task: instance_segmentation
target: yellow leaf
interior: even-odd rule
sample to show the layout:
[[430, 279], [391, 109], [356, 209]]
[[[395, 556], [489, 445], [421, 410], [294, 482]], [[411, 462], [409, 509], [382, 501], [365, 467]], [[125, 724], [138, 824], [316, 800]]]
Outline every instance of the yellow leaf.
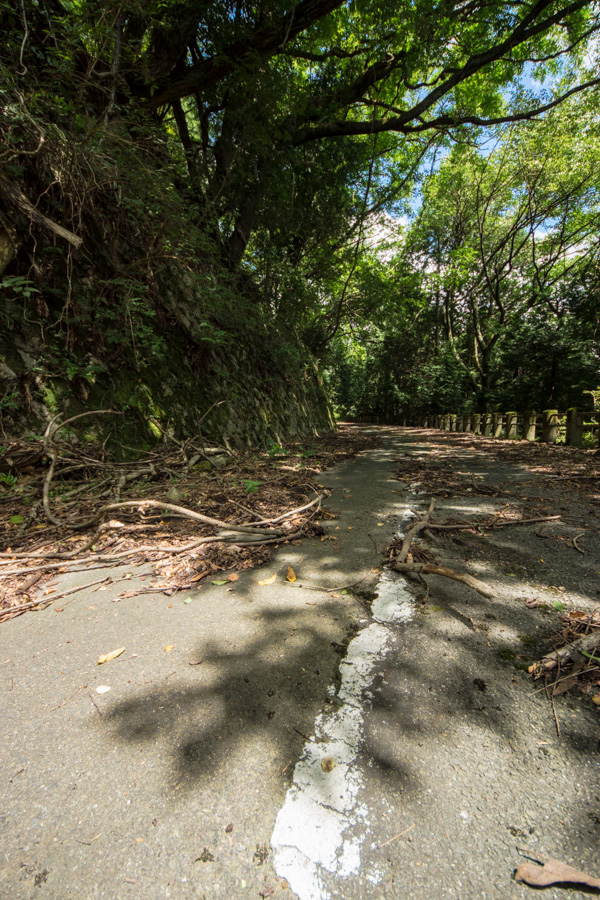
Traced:
[[175, 645], [166, 645], [164, 649], [164, 652], [168, 652], [174, 649], [175, 649]]
[[294, 571], [292, 567], [288, 566], [286, 578], [288, 582], [295, 582], [296, 580], [296, 576]]
[[117, 658], [124, 652], [125, 648], [126, 647], [122, 647], [105, 655], [101, 655], [97, 660], [96, 665], [100, 665]]
[[380, 522], [378, 524], [377, 522], [377, 527], [383, 527], [384, 525], [384, 523]]
[[258, 582], [259, 585], [265, 585], [272, 584], [276, 579], [277, 575], [275, 574], [269, 578]]

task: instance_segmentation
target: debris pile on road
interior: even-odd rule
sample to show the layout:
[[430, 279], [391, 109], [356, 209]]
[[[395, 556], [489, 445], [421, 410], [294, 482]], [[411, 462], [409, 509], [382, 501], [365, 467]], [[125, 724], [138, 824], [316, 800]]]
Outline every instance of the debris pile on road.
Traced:
[[82, 446], [68, 428], [79, 416], [65, 421], [53, 420], [41, 441], [11, 441], [0, 459], [1, 484], [0, 505], [0, 569], [3, 585], [0, 595], [0, 621], [58, 599], [48, 582], [52, 575], [124, 564], [152, 563], [157, 581], [145, 591], [166, 593], [195, 587], [219, 571], [252, 568], [269, 560], [271, 546], [325, 533], [318, 520], [329, 516], [321, 504], [327, 493], [317, 486], [318, 473], [340, 461], [379, 445], [379, 439], [346, 426], [334, 434], [285, 445], [272, 443], [261, 450], [235, 452], [200, 438], [181, 442], [168, 438], [156, 449], [125, 463], [109, 457], [105, 445]]
[[595, 704], [600, 705], [600, 609], [588, 614], [578, 609], [560, 615], [560, 620], [564, 627], [555, 638], [555, 650], [530, 666], [529, 671], [535, 679], [544, 676], [549, 677], [551, 673], [555, 676], [554, 683], [547, 685], [553, 696], [563, 694], [575, 687], [582, 693], [590, 697]]

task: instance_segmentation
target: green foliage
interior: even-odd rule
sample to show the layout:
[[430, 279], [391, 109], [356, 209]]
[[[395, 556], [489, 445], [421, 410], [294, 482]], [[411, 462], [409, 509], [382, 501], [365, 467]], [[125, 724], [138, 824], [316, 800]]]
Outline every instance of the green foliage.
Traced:
[[11, 412], [16, 411], [19, 407], [19, 396], [16, 389], [8, 389], [0, 399], [0, 417], [3, 412]]
[[267, 445], [267, 451], [268, 455], [272, 458], [278, 456], [288, 456], [289, 451], [284, 448], [281, 444], [269, 441]]
[[[19, 9], [0, 0], [0, 53], [2, 173], [46, 220], [32, 221], [15, 207], [9, 214], [15, 249], [0, 282], [0, 316], [6, 331], [35, 345], [35, 361], [24, 363], [12, 346], [23, 409], [36, 398], [59, 410], [63, 382], [80, 405], [104, 401], [117, 392], [120, 403], [159, 433], [179, 377], [188, 384], [227, 378], [226, 350], [244, 355], [266, 385], [309, 378], [313, 354], [322, 360], [340, 412], [399, 417], [451, 407], [483, 407], [504, 397], [514, 405], [533, 395], [575, 397], [598, 382], [598, 359], [590, 338], [598, 324], [598, 132], [595, 102], [577, 94], [535, 126], [495, 132], [496, 148], [482, 147], [481, 123], [534, 118], [540, 106], [585, 83], [600, 17], [594, 5], [491, 3], [367, 0], [344, 3], [270, 3], [120, 2], [24, 0]], [[48, 220], [84, 239], [82, 249], [48, 229]], [[404, 237], [399, 221], [414, 210], [419, 192], [424, 205]], [[190, 389], [190, 404], [205, 402]]]
[[5, 276], [0, 283], [0, 291], [5, 291], [17, 295], [21, 295], [26, 299], [40, 292], [27, 278], [22, 276]]

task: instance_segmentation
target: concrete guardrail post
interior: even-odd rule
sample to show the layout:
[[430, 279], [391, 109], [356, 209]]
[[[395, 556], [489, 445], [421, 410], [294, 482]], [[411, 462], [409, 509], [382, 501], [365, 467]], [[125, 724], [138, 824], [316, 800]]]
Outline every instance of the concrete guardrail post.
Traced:
[[471, 418], [470, 414], [464, 414], [462, 418], [462, 431], [466, 433], [471, 433]]
[[506, 438], [512, 440], [517, 440], [517, 412], [507, 412], [505, 415], [505, 422], [506, 420], [505, 430]]
[[473, 434], [477, 435], [481, 435], [481, 414], [473, 414], [471, 418], [471, 429]]
[[581, 447], [583, 442], [583, 415], [575, 408], [570, 408], [567, 410], [566, 425], [566, 444], [572, 446]]
[[491, 413], [487, 413], [482, 416], [483, 430], [483, 436], [491, 436], [492, 434], [493, 421]]
[[492, 417], [493, 421], [492, 430], [492, 435], [494, 438], [498, 438], [502, 437], [503, 423], [503, 413], [493, 413]]
[[457, 416], [454, 414], [450, 414], [449, 417], [449, 430], [453, 432], [456, 432], [457, 428]]
[[542, 441], [549, 443], [556, 443], [558, 436], [559, 427], [558, 410], [543, 410], [542, 435]]
[[523, 439], [529, 441], [535, 441], [536, 437], [536, 420], [537, 418], [535, 410], [527, 411], [523, 414]]

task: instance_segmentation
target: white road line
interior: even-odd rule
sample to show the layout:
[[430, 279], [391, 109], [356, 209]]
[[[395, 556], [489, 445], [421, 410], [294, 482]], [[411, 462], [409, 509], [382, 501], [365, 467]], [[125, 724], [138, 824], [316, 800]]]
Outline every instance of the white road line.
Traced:
[[[317, 717], [314, 730], [316, 741], [306, 743], [294, 772], [293, 784], [288, 791], [284, 805], [278, 814], [271, 841], [277, 875], [285, 878], [300, 900], [330, 900], [324, 879], [326, 872], [343, 879], [358, 872], [361, 864], [361, 847], [369, 834], [369, 809], [358, 798], [363, 783], [363, 774], [358, 754], [364, 738], [364, 708], [370, 704], [373, 669], [383, 658], [394, 632], [392, 626], [411, 619], [415, 608], [414, 600], [407, 590], [405, 579], [387, 570], [380, 579], [377, 598], [372, 607], [373, 623], [361, 631], [349, 644], [347, 655], [340, 665], [341, 684], [337, 696], [340, 706]], [[379, 872], [365, 873], [372, 883], [379, 881]], [[327, 770], [335, 760], [335, 768], [324, 772], [323, 759]]]

